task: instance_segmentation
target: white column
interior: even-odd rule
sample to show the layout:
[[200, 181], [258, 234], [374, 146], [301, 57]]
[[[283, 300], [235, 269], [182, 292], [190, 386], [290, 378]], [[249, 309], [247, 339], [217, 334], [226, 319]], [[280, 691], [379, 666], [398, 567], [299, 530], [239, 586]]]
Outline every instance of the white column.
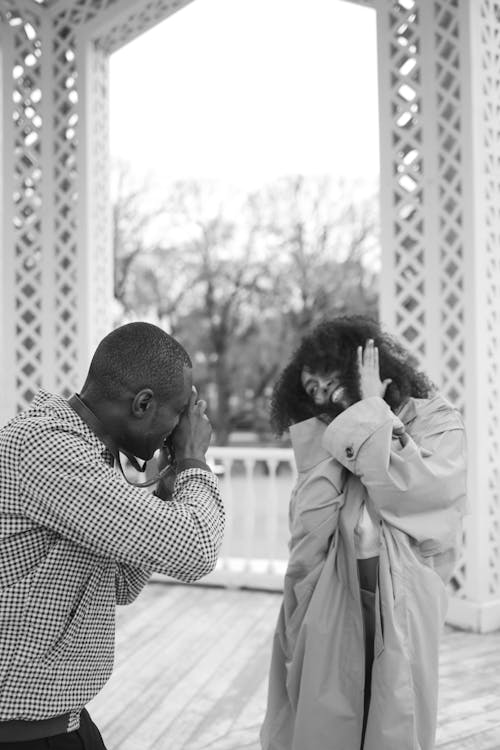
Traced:
[[464, 599], [453, 603], [457, 622], [484, 631], [500, 628], [500, 128], [500, 15], [498, 4], [490, 0], [470, 0], [461, 4], [461, 21], [466, 34], [466, 53], [463, 69], [467, 87], [466, 106], [468, 117], [466, 125], [467, 171], [464, 198], [468, 218], [465, 247], [466, 273], [464, 290], [466, 327], [466, 418], [468, 435], [470, 478], [469, 487], [471, 511], [467, 534], [467, 555]]
[[4, 2], [0, 14], [1, 94], [1, 280], [0, 323], [2, 359], [0, 370], [0, 417], [3, 422], [29, 401], [43, 381], [44, 369], [50, 373], [50, 356], [45, 356], [44, 345], [47, 341], [44, 293], [49, 265], [44, 238], [47, 222], [41, 166], [44, 157], [43, 134], [47, 126], [42, 120], [41, 94], [45, 72], [42, 53], [46, 41], [42, 9], [34, 5], [17, 12], [15, 2]]
[[85, 32], [86, 25], [99, 16], [100, 11], [97, 3], [87, 3], [87, 7], [73, 0], [57, 3], [51, 11], [51, 58], [54, 80], [50, 93], [54, 136], [51, 144], [54, 220], [55, 284], [57, 306], [55, 313], [56, 371], [56, 391], [65, 393], [77, 389], [85, 375], [90, 356], [98, 340], [111, 329], [112, 266], [108, 185], [107, 75], [107, 57], [94, 48], [92, 40]]
[[15, 271], [14, 233], [12, 219], [13, 167], [13, 137], [11, 73], [13, 66], [13, 39], [6, 21], [2, 18], [0, 22], [0, 82], [1, 92], [0, 121], [2, 125], [0, 135], [0, 221], [1, 225], [0, 256], [0, 349], [2, 353], [2, 365], [0, 369], [0, 422], [4, 423], [13, 413], [17, 397], [16, 388], [16, 355], [15, 332], [13, 325], [15, 305], [15, 291], [13, 282]]
[[381, 180], [382, 240], [381, 319], [390, 332], [397, 336], [415, 354], [424, 370], [436, 381], [440, 377], [439, 336], [439, 282], [437, 242], [438, 222], [436, 207], [438, 198], [437, 175], [436, 104], [431, 90], [434, 83], [432, 36], [427, 34], [426, 25], [429, 3], [412, 0], [383, 0], [377, 4], [377, 18], [379, 78]]
[[2, 198], [1, 330], [3, 357], [1, 372], [0, 413], [2, 422], [26, 405], [40, 386], [66, 395], [80, 386], [88, 364], [89, 355], [98, 338], [111, 327], [109, 302], [112, 294], [112, 257], [108, 227], [107, 152], [107, 56], [95, 53], [90, 43], [80, 50], [77, 42], [81, 25], [98, 12], [93, 3], [87, 9], [72, 1], [55, 3], [51, 9], [21, 0], [12, 0], [2, 6], [0, 20], [2, 67]]
[[448, 621], [480, 631], [500, 627], [500, 266], [500, 137], [497, 126], [500, 121], [500, 65], [499, 60], [500, 18], [493, 0], [441, 0], [429, 3], [424, 0], [380, 0], [378, 8], [383, 266], [381, 316], [388, 329], [402, 339], [442, 390], [464, 413], [469, 443], [469, 498], [472, 511], [466, 522], [465, 546], [454, 580]]

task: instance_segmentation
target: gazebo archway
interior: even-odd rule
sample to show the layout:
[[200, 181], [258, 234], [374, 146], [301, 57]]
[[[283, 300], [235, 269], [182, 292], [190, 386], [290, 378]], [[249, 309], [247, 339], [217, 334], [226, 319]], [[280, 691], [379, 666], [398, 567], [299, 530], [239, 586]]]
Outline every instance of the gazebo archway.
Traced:
[[[492, 0], [356, 0], [377, 11], [381, 150], [381, 200], [383, 267], [381, 316], [388, 329], [404, 340], [442, 390], [464, 413], [468, 430], [470, 463], [469, 492], [472, 513], [467, 522], [465, 550], [456, 574], [448, 621], [467, 627], [486, 630], [500, 626], [500, 265], [498, 251], [500, 239], [500, 6]], [[2, 104], [1, 182], [2, 232], [0, 326], [3, 356], [0, 398], [2, 422], [26, 404], [40, 385], [66, 394], [78, 387], [94, 344], [110, 327], [107, 301], [113, 292], [108, 189], [108, 58], [112, 52], [186, 5], [189, 0], [4, 0], [0, 12], [0, 36]]]

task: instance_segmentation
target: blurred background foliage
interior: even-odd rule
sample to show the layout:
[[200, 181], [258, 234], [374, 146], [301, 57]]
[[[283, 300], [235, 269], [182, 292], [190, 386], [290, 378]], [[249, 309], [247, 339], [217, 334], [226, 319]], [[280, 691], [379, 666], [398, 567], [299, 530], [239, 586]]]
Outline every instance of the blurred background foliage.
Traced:
[[290, 175], [250, 191], [212, 180], [179, 180], [157, 189], [146, 181], [138, 184], [129, 165], [120, 161], [113, 166], [113, 237], [115, 268], [116, 325], [139, 318], [158, 324], [181, 341], [192, 356], [199, 393], [207, 400], [217, 444], [273, 441], [269, 431], [268, 406], [273, 382], [304, 334], [321, 319], [344, 313], [378, 314], [379, 238], [378, 195], [369, 187], [323, 176]]

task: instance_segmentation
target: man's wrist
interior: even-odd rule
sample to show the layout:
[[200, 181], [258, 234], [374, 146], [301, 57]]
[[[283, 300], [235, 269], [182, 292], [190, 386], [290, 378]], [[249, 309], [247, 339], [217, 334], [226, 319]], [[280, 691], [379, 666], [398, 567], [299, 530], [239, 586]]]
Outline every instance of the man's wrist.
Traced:
[[189, 456], [189, 457], [180, 458], [176, 457], [175, 465], [176, 469], [176, 473], [189, 469], [194, 468], [198, 468], [207, 471], [212, 471], [206, 462], [203, 454], [203, 458]]
[[194, 450], [192, 451], [186, 450], [182, 451], [176, 450], [175, 455], [176, 463], [186, 460], [195, 460], [203, 462], [206, 462], [206, 456], [205, 452], [198, 451]]

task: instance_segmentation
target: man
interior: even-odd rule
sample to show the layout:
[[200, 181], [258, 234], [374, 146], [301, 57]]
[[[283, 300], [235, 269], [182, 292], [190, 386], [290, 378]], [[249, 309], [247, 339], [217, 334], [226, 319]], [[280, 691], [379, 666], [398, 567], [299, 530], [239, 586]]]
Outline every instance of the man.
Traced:
[[[28, 410], [18, 415], [0, 430], [0, 748], [102, 750], [105, 744], [84, 707], [109, 679], [113, 665], [115, 605], [133, 602], [154, 571], [185, 581], [195, 581], [213, 570], [222, 538], [224, 514], [217, 482], [204, 460], [212, 432], [203, 401], [196, 402], [190, 357], [178, 342], [156, 326], [134, 322], [112, 331], [97, 347], [81, 394], [68, 400], [41, 390]], [[146, 461], [159, 449], [167, 462], [166, 438], [175, 457], [175, 483], [171, 495], [167, 479], [159, 481], [154, 494], [128, 484], [121, 473], [120, 452]]]

